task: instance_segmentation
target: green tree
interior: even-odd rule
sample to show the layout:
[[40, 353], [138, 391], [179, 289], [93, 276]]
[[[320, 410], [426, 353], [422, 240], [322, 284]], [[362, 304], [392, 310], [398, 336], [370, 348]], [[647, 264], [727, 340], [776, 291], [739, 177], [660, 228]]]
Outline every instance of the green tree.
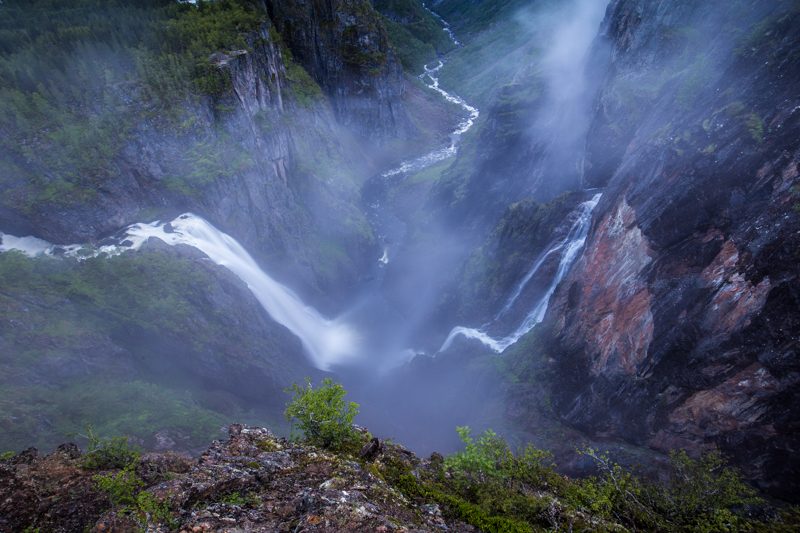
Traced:
[[352, 425], [354, 418], [358, 413], [359, 407], [357, 403], [345, 401], [346, 390], [341, 385], [326, 377], [318, 388], [313, 388], [311, 380], [307, 378], [304, 386], [294, 384], [286, 391], [293, 394], [293, 398], [287, 406], [285, 412], [287, 420], [297, 425], [302, 432], [306, 441], [314, 445], [332, 449], [342, 449], [358, 440], [358, 435]]

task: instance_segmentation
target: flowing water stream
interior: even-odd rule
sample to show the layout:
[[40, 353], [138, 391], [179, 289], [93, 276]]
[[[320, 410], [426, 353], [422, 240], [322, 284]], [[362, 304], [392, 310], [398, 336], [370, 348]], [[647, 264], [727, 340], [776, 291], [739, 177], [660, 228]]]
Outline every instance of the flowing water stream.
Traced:
[[[460, 336], [477, 340], [495, 352], [500, 353], [515, 343], [543, 320], [551, 298], [556, 289], [582, 251], [591, 223], [593, 211], [601, 197], [601, 193], [597, 193], [589, 200], [579, 205], [577, 218], [564, 239], [553, 244], [543, 252], [517, 286], [494, 321], [477, 328], [458, 326], [452, 329], [439, 351], [444, 352], [450, 347], [455, 339]], [[557, 253], [562, 254], [555, 274], [543, 295], [536, 301], [519, 326], [507, 336], [500, 338], [494, 338], [487, 333], [487, 329], [512, 308], [527, 285], [548, 258]]]
[[[369, 180], [364, 186], [363, 195], [368, 216], [382, 244], [382, 254], [378, 261], [383, 266], [388, 265], [393, 249], [397, 249], [397, 244], [404, 240], [406, 231], [405, 224], [392, 214], [390, 209], [386, 208], [388, 191], [400, 181], [411, 175], [422, 171], [440, 162], [456, 156], [462, 136], [473, 127], [480, 115], [480, 111], [459, 96], [451, 93], [440, 87], [439, 74], [446, 63], [442, 58], [435, 62], [424, 66], [424, 71], [418, 76], [430, 89], [438, 93], [446, 101], [461, 108], [464, 115], [450, 135], [450, 143], [415, 158], [402, 162], [398, 165]], [[439, 20], [455, 46], [460, 48], [461, 44], [455, 37], [447, 22], [423, 4], [423, 7]]]
[[114, 243], [94, 248], [82, 245], [57, 246], [33, 237], [17, 237], [0, 233], [0, 251], [17, 250], [30, 256], [47, 255], [74, 257], [81, 260], [102, 255], [113, 256], [129, 251], [139, 250], [150, 238], [157, 238], [171, 246], [186, 245], [201, 251], [213, 262], [228, 269], [244, 282], [261, 305], [274, 320], [288, 329], [300, 339], [313, 364], [323, 370], [328, 370], [333, 366], [346, 363], [359, 354], [357, 334], [350, 326], [340, 321], [325, 318], [313, 308], [303, 303], [296, 293], [276, 281], [263, 271], [249, 254], [235, 239], [220, 231], [201, 217], [189, 213], [181, 215], [168, 223], [134, 224], [125, 229]]

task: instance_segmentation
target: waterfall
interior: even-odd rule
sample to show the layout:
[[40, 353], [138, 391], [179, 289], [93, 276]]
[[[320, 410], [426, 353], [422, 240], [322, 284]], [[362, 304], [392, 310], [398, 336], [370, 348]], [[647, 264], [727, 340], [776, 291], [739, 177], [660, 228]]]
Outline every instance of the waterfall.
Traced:
[[[600, 192], [578, 207], [578, 216], [564, 239], [553, 244], [538, 257], [531, 268], [516, 287], [495, 319], [481, 328], [473, 328], [458, 326], [452, 329], [439, 351], [444, 353], [458, 336], [478, 340], [494, 352], [500, 353], [515, 343], [543, 320], [553, 293], [566, 275], [584, 247], [591, 221], [593, 211], [602, 196]], [[513, 306], [528, 283], [533, 277], [547, 258], [557, 252], [561, 252], [561, 258], [555, 274], [544, 294], [537, 300], [520, 325], [508, 336], [497, 339], [492, 337], [484, 330], [495, 322]]]
[[300, 339], [314, 365], [323, 370], [329, 370], [331, 366], [351, 360], [358, 355], [358, 340], [356, 334], [348, 325], [338, 321], [326, 319], [313, 308], [304, 304], [296, 293], [276, 281], [263, 271], [243, 247], [233, 238], [217, 229], [204, 219], [192, 214], [183, 214], [168, 224], [157, 222], [146, 224], [135, 224], [127, 228], [117, 244], [103, 246], [95, 249], [79, 245], [57, 246], [33, 237], [16, 237], [1, 233], [0, 251], [16, 250], [32, 256], [43, 254], [73, 256], [80, 260], [101, 255], [117, 255], [129, 250], [138, 250], [149, 238], [159, 238], [170, 246], [187, 245], [199, 250], [215, 263], [228, 269], [245, 283], [262, 306], [274, 320], [288, 329]]

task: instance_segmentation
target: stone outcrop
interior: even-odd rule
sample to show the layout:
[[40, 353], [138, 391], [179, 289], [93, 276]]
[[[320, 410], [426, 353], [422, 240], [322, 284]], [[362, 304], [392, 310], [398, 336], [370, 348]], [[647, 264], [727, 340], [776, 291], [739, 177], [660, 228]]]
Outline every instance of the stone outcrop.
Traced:
[[[113, 172], [103, 173], [90, 201], [30, 205], [6, 203], [0, 209], [0, 227], [10, 234], [37, 236], [61, 244], [98, 240], [132, 223], [169, 218], [183, 211], [194, 211], [239, 240], [277, 277], [296, 279], [307, 297], [321, 299], [353, 284], [375, 253], [373, 235], [359, 207], [358, 182], [374, 171], [374, 161], [364, 157], [364, 146], [352, 139], [354, 128], [366, 139], [385, 139], [410, 131], [402, 121], [405, 78], [389, 47], [385, 32], [368, 2], [350, 2], [324, 19], [309, 19], [298, 26], [317, 30], [283, 40], [267, 17], [261, 27], [246, 38], [247, 49], [220, 49], [207, 60], [230, 77], [230, 90], [214, 96], [178, 95], [177, 118], [152, 110], [133, 86], [124, 97], [136, 119], [126, 142], [113, 159]], [[326, 92], [322, 93], [297, 62], [306, 59], [305, 51], [320, 50], [321, 57], [304, 64]], [[306, 14], [304, 2], [281, 2], [282, 10]], [[319, 257], [320, 241], [341, 252], [335, 257]], [[280, 10], [275, 15], [284, 29], [288, 22]], [[34, 169], [55, 180], [51, 168]], [[11, 195], [15, 183], [7, 182]]]
[[[413, 503], [385, 481], [366, 464], [341, 455], [278, 438], [266, 429], [231, 425], [227, 441], [216, 441], [196, 458], [169, 453], [145, 455], [132, 473], [140, 480], [145, 497], [168, 511], [159, 515], [153, 511], [157, 506], [147, 507], [145, 512], [139, 503], [125, 511], [119, 506], [113, 508], [108, 493], [98, 489], [95, 475], [114, 475], [117, 471], [94, 471], [83, 468], [80, 453], [75, 445], [63, 445], [50, 455], [42, 456], [33, 448], [0, 463], [0, 532], [23, 531], [27, 526], [55, 532], [82, 531], [136, 531], [143, 527], [150, 531], [220, 532], [225, 531], [379, 531], [476, 531], [471, 526], [444, 518], [438, 505]], [[420, 464], [420, 460], [398, 445], [387, 445], [377, 452], [384, 458], [390, 456], [402, 462]]]
[[338, 120], [365, 138], [373, 136], [386, 140], [411, 128], [402, 101], [405, 89], [403, 70], [390, 45], [379, 15], [368, 0], [350, 0], [291, 2], [268, 0], [267, 4], [270, 15], [282, 37], [296, 58], [329, 96]]

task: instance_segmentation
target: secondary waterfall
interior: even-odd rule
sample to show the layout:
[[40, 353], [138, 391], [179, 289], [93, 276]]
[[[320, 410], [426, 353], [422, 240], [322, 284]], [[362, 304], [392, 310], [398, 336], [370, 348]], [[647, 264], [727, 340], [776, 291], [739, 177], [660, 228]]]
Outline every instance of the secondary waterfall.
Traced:
[[323, 370], [328, 370], [334, 365], [346, 362], [358, 356], [358, 339], [354, 331], [345, 323], [327, 319], [310, 306], [305, 305], [296, 293], [276, 281], [263, 271], [249, 254], [235, 239], [220, 231], [204, 219], [192, 214], [183, 214], [167, 224], [156, 222], [148, 224], [135, 224], [127, 228], [118, 243], [95, 248], [80, 245], [58, 246], [33, 237], [17, 237], [1, 234], [0, 251], [18, 250], [28, 255], [65, 255], [83, 259], [100, 255], [117, 255], [126, 251], [138, 250], [149, 238], [158, 238], [172, 246], [187, 245], [200, 250], [215, 263], [228, 269], [245, 283], [262, 306], [274, 320], [287, 328], [300, 339], [314, 365]]
[[[578, 207], [578, 216], [564, 239], [553, 244], [539, 256], [530, 269], [518, 284], [495, 319], [481, 328], [473, 328], [458, 326], [452, 329], [439, 351], [446, 351], [458, 336], [478, 340], [496, 353], [500, 353], [515, 343], [543, 320], [551, 298], [556, 289], [580, 254], [584, 246], [590, 225], [593, 211], [603, 194], [598, 193]], [[506, 337], [493, 338], [485, 330], [512, 308], [527, 284], [541, 267], [547, 258], [561, 251], [561, 258], [555, 274], [544, 294], [537, 300], [520, 325]]]

